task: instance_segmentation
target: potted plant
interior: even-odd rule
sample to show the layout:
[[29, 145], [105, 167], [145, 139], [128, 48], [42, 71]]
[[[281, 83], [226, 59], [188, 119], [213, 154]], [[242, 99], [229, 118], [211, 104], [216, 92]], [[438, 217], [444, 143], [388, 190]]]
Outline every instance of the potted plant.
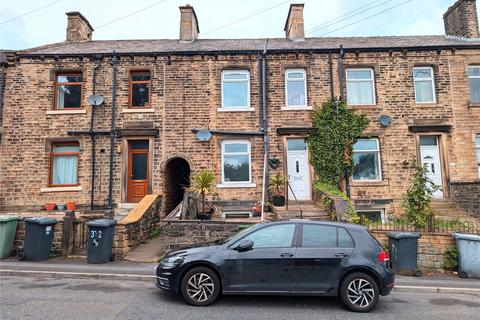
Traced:
[[70, 201], [66, 203], [66, 207], [68, 211], [75, 211], [76, 209], [76, 203], [72, 201]]
[[[190, 192], [195, 193], [200, 195], [202, 199], [202, 208], [201, 215], [207, 216], [212, 214], [212, 210], [206, 211], [205, 201], [206, 195], [212, 192], [214, 187], [215, 179], [214, 173], [208, 169], [203, 170], [194, 174], [191, 180], [190, 186], [188, 189]], [[204, 218], [206, 217], [201, 217]]]
[[44, 206], [47, 211], [51, 211], [55, 209], [56, 205], [56, 203], [54, 202], [50, 203], [45, 203]]
[[66, 205], [64, 204], [58, 204], [57, 206], [57, 210], [60, 211], [64, 211], [66, 207]]
[[285, 188], [285, 183], [286, 181], [284, 176], [279, 173], [275, 174], [277, 175], [271, 176], [270, 175], [269, 182], [269, 190], [273, 192], [272, 201], [273, 206], [284, 206], [285, 204], [285, 197], [283, 193], [283, 192]]

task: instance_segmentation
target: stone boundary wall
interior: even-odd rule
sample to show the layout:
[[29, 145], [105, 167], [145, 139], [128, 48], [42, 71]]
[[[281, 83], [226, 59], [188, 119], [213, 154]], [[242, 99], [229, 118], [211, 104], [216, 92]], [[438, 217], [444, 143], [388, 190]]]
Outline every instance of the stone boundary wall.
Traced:
[[[452, 246], [455, 246], [455, 242], [451, 234], [447, 233], [421, 233], [421, 238], [419, 238], [419, 243], [417, 261], [417, 267], [421, 270], [427, 272], [444, 272], [443, 263], [445, 258], [444, 253], [446, 249]], [[388, 239], [387, 235], [388, 231], [370, 231], [383, 245], [388, 246]]]
[[203, 221], [193, 220], [179, 220], [165, 221], [165, 220], [160, 223], [160, 236], [164, 245], [164, 252], [166, 252], [188, 246], [214, 242], [218, 240], [224, 240], [235, 234], [239, 231], [253, 224], [248, 222]]
[[160, 220], [160, 214], [161, 198], [157, 195], [147, 195], [137, 205], [125, 218], [117, 223], [115, 231], [114, 246], [115, 258], [123, 258], [128, 252], [142, 243], [149, 239], [150, 233], [158, 227]]
[[453, 199], [461, 209], [476, 216], [480, 218], [480, 181], [475, 182], [453, 182], [450, 184], [451, 194]]

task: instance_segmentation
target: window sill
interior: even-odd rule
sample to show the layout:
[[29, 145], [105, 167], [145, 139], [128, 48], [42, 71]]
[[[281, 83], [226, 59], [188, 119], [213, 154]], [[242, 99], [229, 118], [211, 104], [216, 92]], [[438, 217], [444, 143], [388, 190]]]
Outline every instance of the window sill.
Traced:
[[47, 110], [46, 113], [48, 115], [62, 115], [79, 114], [85, 114], [87, 113], [86, 109], [74, 109], [72, 110]]
[[254, 112], [255, 110], [255, 108], [251, 107], [238, 107], [234, 108], [218, 108], [217, 111], [220, 112]]
[[386, 186], [388, 185], [385, 181], [381, 180], [361, 180], [359, 181], [352, 181], [351, 184], [352, 187], [371, 186]]
[[436, 107], [438, 106], [436, 102], [415, 102], [415, 105], [418, 107]]
[[217, 185], [217, 188], [252, 188], [256, 187], [256, 183], [223, 183]]
[[376, 105], [348, 105], [348, 107], [358, 109], [380, 109], [380, 106]]
[[129, 109], [122, 109], [121, 113], [153, 113], [155, 112], [154, 108], [133, 108]]
[[82, 186], [68, 186], [64, 187], [51, 187], [41, 188], [41, 192], [43, 193], [56, 192], [61, 192], [78, 191], [82, 191]]
[[286, 107], [282, 107], [281, 110], [288, 111], [296, 111], [309, 110], [313, 110], [313, 107], [311, 106], [284, 106]]
[[480, 103], [476, 103], [470, 102], [469, 101], [468, 108], [480, 108]]

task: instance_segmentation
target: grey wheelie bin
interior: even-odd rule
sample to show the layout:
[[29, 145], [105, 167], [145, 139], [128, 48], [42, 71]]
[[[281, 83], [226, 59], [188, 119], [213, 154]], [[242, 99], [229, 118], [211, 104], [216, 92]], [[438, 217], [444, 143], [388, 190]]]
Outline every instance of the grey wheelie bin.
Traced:
[[13, 245], [15, 237], [17, 224], [18, 220], [18, 216], [10, 215], [0, 215], [0, 259], [2, 259], [10, 256], [13, 249]]
[[417, 267], [418, 239], [422, 236], [418, 233], [408, 232], [389, 232], [387, 235], [389, 239], [391, 267], [396, 274], [422, 276], [421, 271]]
[[29, 261], [40, 261], [47, 260], [49, 257], [50, 251], [54, 237], [54, 230], [58, 220], [45, 217], [43, 218], [25, 218], [25, 228], [24, 249], [22, 259]]
[[116, 221], [109, 219], [97, 219], [99, 220], [94, 220], [87, 223], [88, 229], [88, 240], [87, 263], [106, 263], [112, 261], [113, 257], [112, 250], [114, 238]]
[[459, 273], [460, 277], [465, 278], [480, 278], [480, 236], [468, 234], [454, 233], [453, 236], [455, 239], [458, 253], [459, 267]]

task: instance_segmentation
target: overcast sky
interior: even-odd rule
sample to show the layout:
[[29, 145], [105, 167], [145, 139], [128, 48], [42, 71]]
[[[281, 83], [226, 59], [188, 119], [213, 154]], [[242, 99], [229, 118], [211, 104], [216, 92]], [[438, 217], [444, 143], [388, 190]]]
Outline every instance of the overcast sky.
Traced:
[[[2, 0], [0, 6], [1, 49], [23, 49], [46, 44], [64, 41], [67, 18], [64, 12], [79, 11], [89, 20], [94, 29], [93, 40], [118, 39], [178, 38], [179, 26], [179, 5], [189, 3], [194, 7], [199, 20], [200, 38], [249, 38], [284, 37], [284, 25], [290, 3], [305, 2], [304, 13], [306, 36], [361, 36], [384, 35], [427, 35], [444, 33], [442, 16], [445, 11], [456, 0], [306, 0], [302, 1], [268, 0], [165, 0], [60, 0], [52, 5], [9, 22], [5, 21], [55, 2], [54, 0]], [[347, 27], [342, 27], [380, 12], [377, 16]], [[225, 25], [252, 15], [256, 16], [229, 26]], [[132, 15], [106, 25], [104, 24], [128, 14]], [[331, 20], [351, 12], [343, 19]], [[151, 5], [151, 7], [134, 14], [133, 13]], [[314, 32], [308, 32], [317, 27]]]

